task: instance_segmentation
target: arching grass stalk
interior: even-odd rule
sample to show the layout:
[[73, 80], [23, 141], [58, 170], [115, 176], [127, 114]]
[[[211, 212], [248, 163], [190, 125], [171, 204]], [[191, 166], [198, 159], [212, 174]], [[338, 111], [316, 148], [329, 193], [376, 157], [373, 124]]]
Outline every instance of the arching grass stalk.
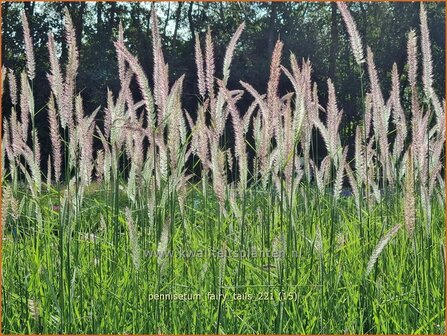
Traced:
[[[242, 192], [242, 204], [240, 232], [239, 241], [238, 247], [240, 252], [245, 251], [245, 240], [246, 218], [247, 194], [247, 189], [245, 186]], [[240, 293], [241, 289], [240, 283], [244, 281], [242, 277], [243, 275], [242, 258], [239, 254], [238, 259], [237, 270], [235, 279], [235, 283], [234, 287], [235, 289], [235, 293]], [[235, 315], [233, 327], [234, 333], [238, 333], [236, 316]]]
[[[283, 207], [284, 203], [284, 183], [285, 182], [281, 181], [280, 186], [280, 229], [279, 238], [280, 242], [279, 244], [281, 249], [283, 249], [280, 253], [284, 253], [284, 249], [287, 249], [284, 243], [284, 211]], [[284, 302], [280, 298], [278, 303], [277, 322], [277, 333], [280, 334], [282, 333]], [[283, 292], [284, 270], [284, 262], [281, 261], [278, 265], [279, 267], [279, 293]]]
[[218, 290], [218, 294], [219, 296], [217, 305], [218, 307], [217, 316], [216, 329], [215, 333], [219, 335], [219, 331], [221, 320], [222, 309], [223, 301], [223, 285], [225, 277], [225, 262], [226, 258], [225, 254], [227, 253], [225, 240], [222, 239], [222, 221], [223, 211], [221, 206], [219, 206], [217, 215], [218, 217], [218, 242], [222, 242], [220, 249], [222, 255], [220, 255], [217, 257], [222, 259], [218, 261], [219, 267]]

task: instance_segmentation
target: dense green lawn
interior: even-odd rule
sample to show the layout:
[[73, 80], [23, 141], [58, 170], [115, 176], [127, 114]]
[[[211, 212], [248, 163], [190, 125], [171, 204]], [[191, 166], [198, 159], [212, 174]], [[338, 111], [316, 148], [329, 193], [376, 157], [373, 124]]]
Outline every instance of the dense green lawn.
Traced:
[[71, 201], [59, 206], [57, 192], [53, 190], [38, 200], [43, 219], [40, 225], [31, 210], [33, 206], [25, 195], [20, 203], [21, 213], [17, 220], [10, 215], [4, 229], [2, 261], [3, 265], [3, 333], [309, 333], [443, 333], [445, 304], [444, 266], [445, 209], [434, 197], [432, 201], [432, 222], [428, 232], [422, 213], [418, 208], [414, 237], [409, 237], [403, 226], [379, 255], [370, 274], [366, 276], [366, 267], [373, 250], [383, 236], [395, 225], [403, 223], [402, 194], [387, 193], [383, 202], [358, 212], [350, 195], [334, 201], [333, 197], [320, 195], [314, 188], [302, 186], [290, 203], [289, 196], [248, 189], [244, 197], [236, 197], [233, 208], [220, 211], [214, 196], [191, 186], [182, 213], [175, 198], [161, 196], [151, 218], [143, 201], [140, 208], [126, 210], [126, 199], [100, 189], [105, 185], [97, 185], [85, 194], [82, 206], [75, 210]]
[[[75, 29], [68, 8], [64, 16], [67, 62], [61, 67], [53, 34], [48, 34], [50, 96], [46, 107], [34, 107], [33, 83], [35, 68], [32, 38], [26, 16], [22, 16], [27, 71], [21, 73], [19, 91], [15, 71], [7, 69], [11, 112], [3, 121], [2, 144], [2, 333], [88, 334], [119, 333], [194, 333], [393, 334], [445, 334], [445, 99], [437, 96], [433, 83], [433, 72], [427, 13], [420, 3], [420, 34], [410, 30], [407, 43], [407, 65], [400, 75], [396, 64], [390, 69], [376, 69], [372, 50], [363, 43], [346, 3], [336, 3], [345, 22], [355, 61], [352, 69], [360, 80], [359, 94], [362, 110], [347, 124], [336, 95], [337, 89], [331, 79], [327, 79], [327, 94], [312, 81], [312, 64], [308, 61], [300, 62], [290, 53], [290, 67], [282, 64], [283, 42], [278, 40], [273, 49], [268, 82], [262, 92], [241, 80], [237, 89], [227, 87], [233, 54], [245, 23], [241, 24], [229, 42], [221, 68], [216, 72], [212, 34], [209, 28], [203, 44], [197, 34], [194, 55], [197, 67], [197, 111], [187, 111], [182, 107], [185, 74], [171, 84], [157, 24], [151, 26], [154, 62], [153, 87], [138, 59], [127, 49], [123, 26], [119, 25], [116, 46], [120, 92], [108, 91], [106, 107], [86, 112], [76, 84], [79, 63]], [[35, 117], [42, 111], [48, 115], [48, 133], [43, 132]], [[280, 76], [287, 76], [294, 92], [280, 93]], [[253, 98], [249, 109], [240, 111], [238, 103], [244, 94]], [[50, 136], [51, 154], [41, 148], [40, 137]], [[391, 78], [391, 92], [382, 92], [384, 77]], [[151, 22], [157, 22], [156, 8], [152, 9]]]

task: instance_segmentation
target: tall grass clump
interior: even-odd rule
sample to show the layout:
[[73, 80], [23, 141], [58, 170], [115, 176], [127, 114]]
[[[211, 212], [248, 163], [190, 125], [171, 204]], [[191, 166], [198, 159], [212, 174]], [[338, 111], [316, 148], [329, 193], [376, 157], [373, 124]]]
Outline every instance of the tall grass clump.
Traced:
[[[119, 91], [106, 90], [107, 105], [87, 112], [75, 81], [81, 68], [74, 26], [68, 10], [64, 13], [64, 42], [68, 54], [66, 64], [60, 64], [54, 35], [48, 34], [49, 71], [48, 78], [51, 89], [46, 106], [35, 108], [33, 81], [36, 71], [31, 34], [26, 15], [22, 14], [26, 70], [2, 68], [2, 86], [9, 85], [10, 114], [3, 118], [2, 147], [2, 211], [3, 257], [2, 324], [4, 333], [306, 333], [443, 333], [445, 308], [445, 99], [438, 96], [434, 87], [430, 37], [424, 4], [420, 5], [420, 34], [410, 29], [407, 44], [407, 66], [404, 80], [395, 63], [390, 72], [391, 90], [386, 93], [370, 47], [365, 46], [345, 3], [337, 3], [347, 29], [361, 85], [362, 107], [352, 144], [342, 141], [343, 113], [334, 82], [328, 77], [326, 87], [318, 87], [312, 79], [312, 62], [299, 59], [292, 53], [286, 62], [283, 42], [278, 40], [273, 50], [267, 83], [260, 93], [250, 83], [239, 81], [238, 87], [230, 87], [231, 64], [246, 24], [242, 23], [229, 41], [222, 65], [216, 62], [212, 30], [208, 29], [203, 40], [196, 34], [194, 53], [197, 75], [197, 111], [186, 111], [182, 103], [185, 75], [172, 79], [166, 64], [155, 9], [150, 12], [153, 47], [152, 73], [147, 73], [126, 44], [124, 28], [120, 23], [115, 47], [120, 85]], [[47, 113], [51, 152], [46, 158], [41, 156], [40, 133], [35, 121], [37, 112]], [[282, 75], [289, 80], [294, 91], [284, 94], [278, 89]], [[250, 101], [249, 107], [242, 111], [240, 101], [245, 95]], [[408, 105], [401, 96], [404, 88], [411, 92]], [[327, 103], [318, 102], [321, 89], [327, 93]]]

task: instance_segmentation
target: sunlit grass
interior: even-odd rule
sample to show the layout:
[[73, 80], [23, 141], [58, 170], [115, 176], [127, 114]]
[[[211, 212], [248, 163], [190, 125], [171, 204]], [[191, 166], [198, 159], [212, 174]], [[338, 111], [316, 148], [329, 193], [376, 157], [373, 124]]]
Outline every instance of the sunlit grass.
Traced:
[[[352, 197], [342, 197], [334, 210], [330, 198], [317, 195], [311, 188], [307, 195], [298, 195], [289, 215], [282, 218], [279, 204], [265, 206], [265, 196], [254, 189], [247, 191], [245, 236], [244, 243], [240, 241], [241, 223], [232, 213], [219, 218], [217, 202], [212, 198], [202, 201], [200, 192], [190, 192], [183, 215], [177, 209], [164, 208], [158, 210], [157, 222], [170, 221], [169, 214], [174, 214], [172, 231], [168, 250], [173, 252], [157, 258], [158, 240], [155, 226], [149, 227], [145, 209], [135, 209], [132, 214], [137, 223], [142, 262], [138, 270], [133, 263], [124, 211], [125, 204], [120, 205], [117, 228], [111, 224], [109, 205], [98, 185], [86, 193], [84, 205], [79, 214], [81, 223], [70, 222], [61, 241], [59, 229], [60, 208], [55, 210], [51, 194], [43, 196], [40, 204], [45, 220], [42, 232], [29, 232], [37, 225], [33, 214], [25, 212], [5, 228], [3, 247], [3, 331], [13, 333], [100, 333], [215, 333], [219, 319], [219, 331], [227, 333], [282, 332], [319, 333], [440, 333], [443, 327], [444, 313], [444, 299], [443, 238], [445, 215], [444, 206], [433, 200], [433, 223], [429, 239], [421, 225], [417, 225], [412, 240], [401, 230], [380, 255], [372, 273], [364, 277], [369, 255], [383, 234], [393, 225], [403, 221], [402, 197], [399, 193], [388, 200], [386, 214], [380, 204], [363, 214], [363, 222], [359, 220]], [[370, 225], [364, 242], [359, 239], [359, 229], [368, 217]], [[186, 295], [155, 300], [156, 294]], [[334, 238], [331, 242], [330, 220], [334, 221]], [[113, 242], [115, 234], [119, 236], [118, 243]], [[187, 299], [195, 293], [199, 298]]]

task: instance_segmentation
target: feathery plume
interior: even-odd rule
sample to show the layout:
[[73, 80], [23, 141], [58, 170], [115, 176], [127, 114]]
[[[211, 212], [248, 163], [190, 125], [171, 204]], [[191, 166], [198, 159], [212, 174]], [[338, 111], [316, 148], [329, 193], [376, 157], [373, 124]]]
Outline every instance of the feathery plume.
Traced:
[[314, 246], [315, 250], [321, 258], [323, 255], [323, 240], [322, 236], [321, 227], [322, 226], [318, 225], [317, 226], [315, 234]]
[[85, 186], [91, 184], [91, 175], [93, 167], [93, 162], [92, 164], [93, 156], [93, 141], [95, 126], [95, 121], [90, 126], [85, 129], [83, 133], [84, 133], [83, 138], [80, 138], [80, 150], [81, 148], [80, 165], [81, 180]]
[[60, 136], [59, 129], [59, 122], [57, 117], [54, 98], [53, 94], [51, 94], [50, 99], [48, 105], [48, 115], [50, 130], [50, 135], [52, 146], [53, 154], [52, 152], [53, 157], [53, 161], [55, 178], [56, 183], [60, 182], [62, 163], [62, 156], [61, 149], [62, 149]]
[[209, 100], [207, 99], [203, 105], [199, 105], [198, 110], [198, 117], [194, 126], [192, 120], [190, 120], [192, 131], [191, 147], [193, 155], [198, 155], [202, 165], [204, 175], [205, 177], [210, 166], [209, 157], [209, 146], [208, 129], [205, 123], [206, 123], [205, 111], [207, 110]]
[[[1, 139], [0, 151], [1, 159], [1, 168], [0, 166], [1, 172], [0, 174], [3, 181], [5, 178], [5, 166], [7, 154], [5, 149], [6, 145], [7, 139], [3, 138], [4, 139]], [[13, 175], [12, 173], [11, 175]]]
[[66, 6], [64, 10], [65, 26], [65, 39], [68, 46], [68, 58], [66, 72], [66, 81], [74, 81], [77, 74], [77, 70], [79, 65], [79, 55], [76, 43], [76, 35], [74, 25], [67, 7]]
[[401, 154], [404, 148], [404, 144], [407, 136], [407, 128], [405, 116], [400, 100], [400, 93], [399, 76], [396, 63], [394, 63], [392, 70], [392, 86], [391, 97], [390, 97], [393, 114], [393, 121], [396, 127], [396, 135], [394, 143], [393, 151], [393, 155], [396, 160]]
[[365, 130], [365, 139], [369, 137], [371, 127], [372, 113], [372, 95], [369, 93], [367, 93], [365, 99], [365, 109], [364, 120], [365, 126], [364, 124]]
[[246, 188], [247, 178], [247, 158], [245, 141], [244, 132], [243, 121], [240, 117], [240, 115], [235, 103], [236, 98], [232, 97], [230, 92], [223, 86], [223, 82], [220, 82], [221, 90], [227, 102], [228, 106], [232, 119], [233, 128], [235, 139], [235, 156], [238, 160], [239, 166], [240, 181], [242, 189]]
[[2, 228], [3, 230], [5, 228], [7, 224], [8, 214], [10, 206], [11, 200], [13, 196], [10, 184], [5, 186], [3, 186], [2, 191], [1, 210]]
[[276, 106], [277, 102], [277, 94], [279, 82], [281, 71], [281, 59], [283, 44], [279, 39], [275, 45], [272, 56], [270, 68], [270, 75], [268, 83], [267, 94], [267, 103], [270, 110], [270, 121], [274, 126], [276, 123], [275, 116], [272, 114], [279, 108]]
[[19, 155], [20, 147], [23, 142], [24, 144], [23, 138], [18, 120], [17, 119], [17, 114], [15, 108], [12, 108], [11, 113], [10, 120], [9, 118], [10, 128], [10, 133], [14, 155]]
[[206, 74], [206, 87], [209, 97], [210, 97], [211, 109], [214, 110], [213, 106], [214, 98], [214, 73], [215, 71], [213, 42], [212, 40], [210, 27], [208, 27], [205, 42], [205, 52]]
[[3, 121], [3, 129], [2, 136], [3, 134], [2, 143], [2, 150], [4, 146], [4, 148], [9, 161], [10, 161], [10, 165], [14, 160], [13, 141], [12, 141], [10, 133], [10, 126], [8, 120], [5, 118]]
[[318, 115], [318, 114], [311, 116], [313, 123], [320, 132], [322, 136], [326, 146], [329, 155], [332, 159], [337, 167], [338, 165], [337, 152], [340, 145], [340, 140], [338, 130], [341, 120], [343, 112], [338, 110], [336, 100], [335, 89], [332, 82], [329, 78], [327, 82], [328, 86], [328, 94], [327, 117], [326, 126], [322, 123]]
[[405, 190], [404, 199], [404, 215], [405, 227], [407, 232], [409, 236], [412, 236], [415, 226], [415, 221], [416, 215], [415, 211], [416, 207], [415, 201], [414, 178], [414, 167], [412, 151], [411, 147], [409, 147], [406, 163], [405, 178], [405, 183], [404, 192]]
[[26, 16], [24, 10], [21, 15], [22, 19], [22, 23], [24, 38], [25, 49], [26, 59], [26, 64], [28, 77], [32, 80], [35, 78], [35, 62], [33, 46], [33, 41], [31, 35], [27, 17]]
[[371, 255], [369, 261], [367, 265], [365, 276], [368, 276], [371, 272], [378, 258], [382, 252], [383, 250], [389, 242], [398, 232], [401, 227], [401, 225], [399, 224], [395, 226], [384, 235], [376, 246]]
[[433, 69], [432, 56], [430, 42], [429, 32], [427, 20], [427, 15], [423, 4], [421, 1], [420, 8], [420, 19], [421, 39], [422, 61], [422, 79], [426, 96], [431, 98], [432, 94], [433, 76]]
[[41, 153], [41, 147], [38, 134], [39, 134], [38, 130], [36, 128], [35, 133], [35, 141], [33, 145], [34, 153], [34, 161], [35, 165], [38, 170], [39, 174], [40, 174]]
[[328, 155], [321, 161], [320, 165], [320, 169], [318, 169], [318, 167], [316, 163], [314, 163], [311, 159], [311, 165], [314, 169], [315, 179], [317, 183], [317, 187], [320, 193], [324, 193], [324, 192], [326, 185], [329, 170], [331, 162], [330, 161], [330, 156]]
[[206, 93], [205, 77], [204, 70], [204, 64], [202, 51], [200, 45], [200, 41], [198, 33], [195, 33], [195, 60], [197, 69], [198, 87], [200, 95], [204, 98]]
[[417, 38], [415, 30], [412, 29], [408, 34], [407, 47], [407, 56], [408, 70], [408, 74], [409, 82], [411, 87], [414, 88], [416, 87], [417, 67]]
[[104, 110], [104, 124], [103, 122], [104, 134], [105, 138], [109, 138], [109, 137], [111, 133], [112, 124], [114, 120], [114, 112], [115, 108], [113, 98], [112, 92], [108, 87], [107, 92], [107, 105]]
[[245, 113], [242, 119], [244, 133], [247, 133], [249, 129], [250, 123], [251, 118], [257, 107], [257, 103], [255, 100], [249, 107]]
[[79, 64], [79, 55], [76, 43], [76, 36], [74, 26], [68, 9], [65, 7], [64, 11], [65, 27], [65, 40], [68, 47], [68, 58], [65, 73], [65, 78], [63, 81], [60, 71], [56, 55], [55, 56], [56, 50], [50, 50], [55, 48], [51, 36], [49, 36], [50, 61], [52, 73], [49, 78], [53, 92], [54, 92], [60, 113], [61, 121], [61, 125], [64, 129], [68, 126], [70, 135], [72, 136], [74, 132], [73, 107], [73, 102], [75, 94], [76, 77]]
[[154, 88], [154, 99], [157, 106], [158, 117], [158, 121], [159, 125], [164, 119], [164, 116], [168, 93], [169, 93], [168, 82], [168, 71], [167, 66], [164, 61], [164, 58], [162, 50], [161, 39], [158, 26], [158, 22], [155, 4], [151, 11], [152, 32], [153, 54], [153, 60], [154, 68], [153, 72]]
[[163, 270], [166, 263], [166, 260], [168, 256], [167, 252], [169, 240], [170, 222], [170, 218], [166, 217], [164, 222], [163, 225], [157, 250], [157, 261], [159, 266], [161, 270]]
[[445, 113], [443, 109], [440, 101], [433, 88], [433, 64], [429, 32], [427, 20], [427, 14], [424, 7], [424, 5], [421, 1], [420, 8], [420, 16], [421, 38], [422, 60], [422, 79], [424, 88], [424, 92], [426, 96], [430, 99], [433, 105], [436, 116], [438, 119]]
[[334, 183], [334, 199], [337, 200], [340, 196], [343, 185], [343, 181], [345, 168], [346, 158], [348, 149], [347, 145], [343, 151], [343, 152], [341, 156], [341, 160], [339, 163], [336, 173], [336, 177]]
[[7, 69], [6, 67], [2, 65], [1, 70], [1, 80], [2, 96], [5, 90], [4, 89], [4, 84], [6, 77], [7, 73]]
[[346, 25], [350, 39], [352, 51], [357, 64], [360, 65], [365, 62], [364, 57], [363, 48], [361, 38], [354, 21], [348, 8], [347, 7], [346, 3], [342, 2], [337, 2], [337, 6], [341, 13]]
[[229, 169], [230, 173], [233, 173], [233, 156], [231, 152], [231, 151], [230, 147], [229, 150], [228, 148], [226, 152], [227, 156], [226, 154], [227, 160], [227, 168]]
[[133, 262], [135, 268], [138, 270], [140, 266], [140, 249], [138, 241], [138, 232], [136, 224], [133, 219], [131, 211], [128, 207], [126, 207], [125, 212], [126, 219], [129, 235], [129, 239], [132, 258], [132, 262]]
[[[60, 64], [59, 65], [59, 60], [57, 56], [57, 52], [53, 34], [48, 32], [48, 42], [47, 44], [49, 53], [50, 67], [50, 74], [48, 74], [48, 79], [50, 83], [51, 89], [55, 96], [59, 106], [62, 107], [61, 100], [62, 99], [63, 81]], [[65, 129], [64, 125], [63, 126]]]
[[240, 37], [245, 26], [245, 22], [239, 25], [239, 26], [231, 39], [226, 51], [224, 59], [223, 70], [223, 81], [225, 85], [226, 85], [230, 75], [230, 67], [234, 52], [237, 43]]
[[[102, 169], [101, 176], [103, 172], [104, 180], [107, 184], [110, 180], [110, 168], [112, 164], [112, 155], [110, 149], [110, 147], [103, 133], [98, 126], [97, 128], [96, 126], [96, 130], [103, 147], [104, 153], [104, 162], [102, 166], [97, 165], [97, 170]], [[99, 171], [98, 174], [100, 174]]]
[[10, 213], [13, 219], [13, 220], [17, 221], [19, 219], [20, 215], [21, 207], [20, 207], [18, 199], [15, 197], [14, 196], [12, 189], [10, 189], [9, 199]]
[[40, 315], [40, 306], [39, 301], [38, 301], [34, 299], [28, 299], [28, 307], [29, 313], [32, 318], [36, 320], [38, 320]]
[[97, 151], [97, 157], [96, 155], [95, 166], [96, 178], [100, 183], [103, 179], [104, 173], [104, 149], [102, 149]]
[[379, 144], [380, 152], [380, 161], [383, 167], [383, 179], [387, 178], [392, 183], [392, 178], [389, 160], [388, 123], [389, 125], [390, 109], [385, 104], [379, 81], [377, 72], [374, 61], [374, 56], [369, 46], [367, 49], [367, 55], [368, 71], [371, 84], [372, 112], [373, 128]]
[[349, 184], [351, 186], [352, 192], [354, 196], [354, 200], [358, 211], [360, 211], [360, 197], [361, 197], [358, 186], [358, 182], [356, 180], [354, 176], [354, 174], [348, 162], [345, 166], [346, 173], [348, 178]]
[[182, 129], [183, 121], [183, 117], [181, 105], [181, 98], [183, 83], [185, 76], [186, 75], [182, 75], [174, 84], [169, 95], [167, 102], [167, 110], [169, 111], [169, 115], [167, 116], [168, 134], [167, 144], [169, 149], [169, 153], [171, 164], [171, 171], [175, 171], [177, 167], [182, 139], [184, 137]]
[[361, 129], [358, 125], [356, 129], [355, 140], [355, 169], [357, 177], [357, 181], [361, 184], [366, 180], [366, 167], [364, 153], [364, 145], [362, 141]]
[[148, 131], [151, 135], [152, 130], [156, 128], [156, 121], [153, 102], [152, 94], [150, 89], [148, 80], [137, 58], [130, 53], [125, 46], [118, 41], [114, 43], [118, 53], [121, 53], [127, 62], [132, 70], [136, 75], [138, 85], [144, 101], [146, 106], [147, 111], [149, 114], [149, 124]]
[[226, 178], [224, 170], [225, 164], [225, 153], [218, 148], [217, 142], [213, 142], [211, 149], [211, 159], [213, 178], [213, 188], [220, 206], [220, 209], [223, 210], [225, 206], [225, 196], [226, 182]]
[[[36, 191], [40, 192], [41, 188], [41, 184], [40, 163], [40, 159], [38, 162], [37, 160], [40, 156], [39, 149], [38, 151], [39, 145], [37, 141], [36, 146], [36, 152], [34, 153], [24, 142], [20, 135], [14, 137], [14, 133], [18, 133], [20, 131], [16, 130], [14, 131], [14, 123], [11, 119], [11, 123], [13, 138], [13, 148], [14, 154], [18, 156], [22, 155], [25, 160], [26, 164], [31, 168], [32, 179], [30, 178], [25, 166], [19, 163], [20, 168], [21, 168], [28, 180], [30, 187], [35, 187], [35, 189], [31, 189], [33, 193]], [[16, 124], [15, 128], [17, 128]]]
[[17, 105], [17, 86], [16, 77], [14, 71], [11, 69], [9, 69], [8, 72], [8, 77], [10, 93], [10, 96], [12, 104], [15, 106]]
[[75, 109], [74, 107], [75, 113], [75, 118], [77, 125], [81, 125], [83, 123], [84, 115], [83, 102], [82, 97], [79, 93], [75, 98]]
[[28, 79], [26, 73], [22, 71], [21, 78], [21, 93], [20, 93], [21, 123], [24, 141], [27, 142], [29, 126], [29, 116], [31, 112], [32, 96], [31, 88], [30, 88]]
[[[126, 70], [125, 65], [125, 61], [123, 56], [121, 53], [117, 52], [118, 70], [119, 77], [120, 81], [120, 83], [123, 83], [125, 79], [125, 72]], [[118, 43], [122, 45], [124, 45], [124, 34], [122, 22], [120, 20], [119, 24], [118, 37]]]
[[374, 61], [374, 54], [369, 46], [367, 49], [367, 54], [368, 72], [371, 84], [371, 96], [373, 105], [373, 109], [377, 107], [381, 108], [385, 106], [383, 95], [380, 88], [380, 84], [376, 67]]
[[52, 172], [51, 165], [52, 165], [51, 161], [51, 157], [52, 156], [48, 155], [47, 163], [47, 167], [46, 182], [47, 190], [50, 191], [51, 181]]
[[336, 99], [335, 88], [331, 80], [329, 78], [327, 82], [328, 86], [328, 95], [327, 118], [327, 127], [329, 142], [329, 153], [334, 156], [337, 151], [340, 144], [340, 139], [338, 130], [341, 122], [343, 112], [338, 110]]

